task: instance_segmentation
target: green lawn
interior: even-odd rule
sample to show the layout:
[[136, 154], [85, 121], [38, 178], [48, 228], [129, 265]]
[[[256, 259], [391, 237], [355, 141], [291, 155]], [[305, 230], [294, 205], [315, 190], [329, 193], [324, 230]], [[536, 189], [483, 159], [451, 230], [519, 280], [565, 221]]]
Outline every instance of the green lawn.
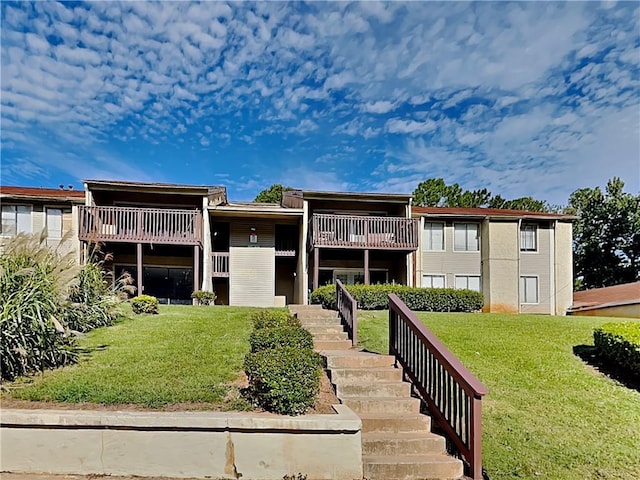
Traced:
[[131, 315], [125, 320], [111, 327], [94, 330], [79, 341], [84, 351], [78, 364], [24, 379], [9, 386], [11, 394], [3, 396], [21, 399], [79, 403], [84, 402], [107, 404], [134, 404], [147, 407], [162, 407], [169, 404], [189, 402], [206, 402], [215, 404], [208, 407], [231, 408], [243, 406], [237, 395], [238, 388], [234, 384], [243, 368], [243, 358], [249, 350], [248, 337], [253, 327], [248, 317], [252, 309], [220, 306], [160, 306], [160, 315]]
[[[612, 319], [602, 318], [488, 314], [449, 314], [419, 313], [419, 317], [461, 360], [490, 390], [483, 402], [483, 462], [491, 480], [504, 479], [640, 479], [640, 393], [596, 373], [572, 352], [575, 345], [593, 345], [592, 329]], [[359, 312], [359, 338], [365, 349], [387, 353], [388, 312]]]

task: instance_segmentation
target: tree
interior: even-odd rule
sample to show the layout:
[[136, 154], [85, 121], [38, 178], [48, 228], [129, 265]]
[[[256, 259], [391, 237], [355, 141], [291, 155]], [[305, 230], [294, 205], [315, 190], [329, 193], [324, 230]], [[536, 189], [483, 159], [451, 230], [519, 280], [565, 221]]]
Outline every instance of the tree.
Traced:
[[486, 188], [475, 190], [463, 190], [457, 182], [448, 186], [442, 178], [432, 178], [419, 183], [413, 193], [414, 204], [421, 206], [433, 206], [469, 208], [486, 207], [543, 212], [548, 211], [549, 207], [545, 201], [537, 200], [530, 197], [523, 197], [511, 200], [507, 200], [498, 195], [493, 196]]
[[573, 233], [574, 255], [574, 275], [582, 288], [595, 288], [631, 282], [640, 280], [640, 194], [635, 196], [624, 192], [624, 182], [616, 177], [608, 181], [604, 194], [599, 188], [585, 188], [574, 191], [569, 198], [569, 208], [578, 218], [574, 224]]
[[267, 189], [265, 189], [258, 193], [258, 194], [254, 200], [254, 202], [259, 203], [281, 203], [283, 191], [288, 191], [294, 189], [291, 187], [284, 187], [280, 184], [273, 184]]

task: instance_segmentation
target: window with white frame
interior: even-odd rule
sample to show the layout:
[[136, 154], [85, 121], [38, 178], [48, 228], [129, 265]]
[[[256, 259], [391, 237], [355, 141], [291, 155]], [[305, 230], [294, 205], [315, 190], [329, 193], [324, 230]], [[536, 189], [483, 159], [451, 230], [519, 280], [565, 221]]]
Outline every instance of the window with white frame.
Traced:
[[445, 275], [423, 275], [422, 287], [427, 288], [445, 288]]
[[480, 276], [468, 275], [455, 275], [455, 289], [467, 289], [479, 292], [481, 291], [481, 281]]
[[47, 237], [55, 239], [60, 239], [62, 236], [62, 232], [63, 214], [62, 209], [58, 208], [46, 208], [46, 217]]
[[424, 227], [423, 240], [424, 238], [424, 250], [431, 251], [444, 251], [444, 223], [436, 222], [425, 222]]
[[538, 277], [534, 276], [520, 276], [520, 303], [527, 304], [535, 304], [539, 303], [538, 282]]
[[530, 224], [522, 224], [520, 230], [520, 250], [533, 252], [537, 251], [537, 226]]
[[479, 251], [479, 225], [471, 223], [456, 223], [454, 226], [454, 251]]
[[3, 205], [1, 209], [1, 219], [0, 234], [7, 236], [15, 235], [19, 233], [31, 233], [32, 229], [31, 222], [31, 215], [32, 207], [29, 205]]

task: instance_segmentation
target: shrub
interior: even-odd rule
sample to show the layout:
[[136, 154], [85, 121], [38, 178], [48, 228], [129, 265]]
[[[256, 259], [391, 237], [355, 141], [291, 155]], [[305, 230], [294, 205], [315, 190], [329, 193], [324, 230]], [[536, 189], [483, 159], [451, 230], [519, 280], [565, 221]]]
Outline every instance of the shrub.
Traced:
[[198, 290], [200, 291], [195, 291], [191, 294], [191, 298], [196, 299], [199, 305], [213, 305], [217, 297], [214, 292], [204, 291]]
[[146, 313], [149, 314], [158, 314], [158, 300], [156, 297], [148, 295], [141, 295], [132, 299], [131, 304], [133, 313], [138, 314]]
[[245, 369], [249, 382], [249, 395], [254, 402], [269, 411], [280, 414], [295, 415], [304, 413], [308, 408], [312, 406], [319, 389], [321, 370], [320, 356], [312, 350], [304, 348], [287, 347], [262, 350], [254, 353], [249, 353], [245, 358]]
[[77, 356], [75, 339], [64, 325], [66, 294], [73, 282], [78, 269], [71, 255], [61, 255], [45, 246], [43, 236], [21, 234], [6, 242], [0, 260], [0, 380], [13, 380], [15, 377], [75, 362]]
[[253, 313], [250, 317], [253, 323], [255, 329], [283, 327], [301, 327], [301, 323], [297, 317], [291, 315], [287, 310], [279, 309], [263, 309]]
[[[481, 309], [484, 302], [483, 295], [478, 292], [467, 290], [411, 287], [395, 284], [378, 284], [376, 285], [349, 285], [345, 287], [358, 303], [358, 308], [364, 310], [379, 310], [388, 308], [388, 295], [394, 292], [411, 310], [424, 311], [453, 312], [473, 312]], [[329, 309], [336, 309], [336, 294], [334, 285], [328, 285], [319, 288], [312, 292], [310, 299], [311, 303], [320, 304]]]
[[605, 358], [621, 369], [631, 373], [632, 375], [640, 378], [640, 323], [634, 322], [625, 322], [621, 323], [607, 323], [594, 330], [594, 343], [599, 353]]
[[267, 328], [257, 329], [252, 332], [250, 336], [249, 341], [251, 348], [251, 352], [256, 352], [272, 348], [294, 347], [296, 348], [313, 349], [313, 338], [310, 332], [301, 327], [293, 327], [285, 326], [283, 327]]

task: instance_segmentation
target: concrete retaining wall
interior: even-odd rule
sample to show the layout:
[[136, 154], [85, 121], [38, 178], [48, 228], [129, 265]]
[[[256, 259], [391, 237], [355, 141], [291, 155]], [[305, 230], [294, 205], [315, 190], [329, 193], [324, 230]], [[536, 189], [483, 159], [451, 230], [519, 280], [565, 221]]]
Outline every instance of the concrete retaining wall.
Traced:
[[362, 479], [361, 442], [361, 420], [346, 405], [335, 405], [336, 414], [289, 417], [266, 414], [203, 412], [135, 412], [32, 410], [3, 409], [0, 420], [0, 470], [9, 472], [71, 474], [96, 474], [258, 480], [282, 479], [284, 475], [305, 474], [309, 480], [332, 479]]

